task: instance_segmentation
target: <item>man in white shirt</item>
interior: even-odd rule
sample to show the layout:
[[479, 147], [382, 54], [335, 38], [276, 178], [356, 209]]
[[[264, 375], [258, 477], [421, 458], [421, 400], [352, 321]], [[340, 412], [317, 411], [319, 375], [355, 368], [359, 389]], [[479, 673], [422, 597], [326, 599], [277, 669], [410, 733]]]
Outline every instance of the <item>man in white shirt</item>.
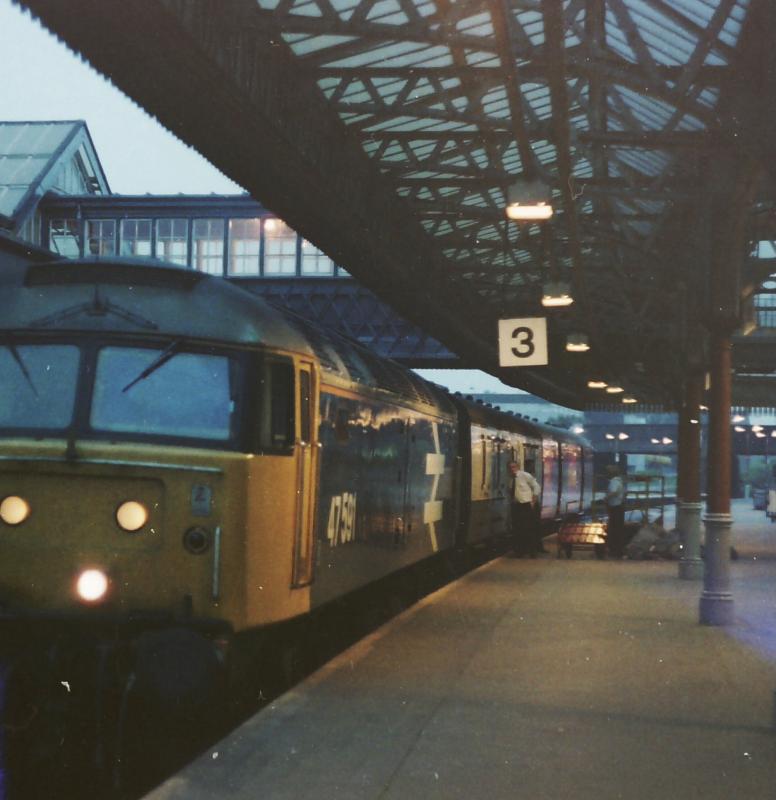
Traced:
[[518, 463], [513, 461], [508, 465], [512, 475], [511, 506], [511, 525], [513, 544], [513, 553], [517, 558], [526, 555], [536, 559], [537, 536], [536, 531], [537, 522], [534, 512], [534, 507], [541, 493], [541, 488], [533, 475], [521, 469]]

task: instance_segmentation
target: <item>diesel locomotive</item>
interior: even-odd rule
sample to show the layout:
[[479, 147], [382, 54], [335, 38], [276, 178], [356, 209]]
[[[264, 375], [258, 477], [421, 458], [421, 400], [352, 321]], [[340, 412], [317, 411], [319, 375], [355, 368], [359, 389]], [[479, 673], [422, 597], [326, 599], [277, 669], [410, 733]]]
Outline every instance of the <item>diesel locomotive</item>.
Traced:
[[223, 279], [160, 263], [114, 260], [14, 264], [0, 272], [0, 626], [4, 631], [0, 653], [6, 664], [44, 662], [60, 684], [72, 673], [92, 676], [88, 705], [100, 707], [102, 692], [120, 698], [142, 689], [154, 696], [197, 694], [218, 675], [227, 674], [240, 640], [321, 607], [383, 577], [441, 555], [490, 542], [509, 535], [509, 460], [518, 460], [542, 485], [541, 518], [546, 524], [589, 507], [592, 491], [592, 451], [583, 439], [453, 395], [355, 343], [274, 308]]

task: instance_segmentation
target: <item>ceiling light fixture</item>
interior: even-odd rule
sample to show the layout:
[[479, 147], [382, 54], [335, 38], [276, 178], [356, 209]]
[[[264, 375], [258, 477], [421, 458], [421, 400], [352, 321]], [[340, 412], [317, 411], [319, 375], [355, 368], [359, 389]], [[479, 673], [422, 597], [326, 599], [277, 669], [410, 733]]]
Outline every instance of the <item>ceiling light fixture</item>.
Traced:
[[568, 335], [566, 345], [566, 350], [570, 352], [586, 352], [590, 350], [590, 347], [587, 335], [580, 333], [572, 333]]
[[607, 387], [607, 383], [604, 381], [594, 379], [590, 379], [587, 383], [588, 388], [597, 389], [602, 389]]
[[543, 290], [543, 294], [541, 302], [544, 307], [560, 307], [567, 306], [573, 303], [573, 298], [570, 293], [570, 288], [568, 283], [561, 281], [551, 281], [544, 284]]
[[624, 388], [617, 385], [611, 385], [606, 387], [606, 393], [613, 394], [618, 394], [624, 392]]
[[518, 221], [540, 221], [550, 219], [553, 214], [553, 208], [551, 202], [551, 193], [549, 187], [540, 180], [522, 180], [516, 181], [507, 188], [507, 202], [506, 213], [508, 218]]

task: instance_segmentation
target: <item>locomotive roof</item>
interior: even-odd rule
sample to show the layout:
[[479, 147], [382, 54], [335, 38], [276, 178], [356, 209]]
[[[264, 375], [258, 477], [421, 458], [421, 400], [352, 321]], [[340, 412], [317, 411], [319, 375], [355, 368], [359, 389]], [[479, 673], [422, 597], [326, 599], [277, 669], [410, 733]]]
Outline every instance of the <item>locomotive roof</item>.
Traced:
[[105, 331], [183, 337], [241, 344], [267, 344], [312, 353], [304, 337], [289, 324], [280, 313], [228, 282], [199, 272], [153, 261], [87, 259], [79, 261], [59, 261], [40, 264], [13, 265], [0, 271], [0, 329], [23, 331]]
[[444, 394], [404, 367], [379, 357], [368, 349], [289, 312], [282, 311], [224, 279], [152, 259], [87, 259], [72, 261], [53, 261], [41, 264], [11, 264], [0, 270], [0, 331], [35, 331], [84, 332], [104, 331], [189, 338], [238, 344], [276, 347], [316, 357], [329, 377], [389, 391], [419, 403], [450, 408]]

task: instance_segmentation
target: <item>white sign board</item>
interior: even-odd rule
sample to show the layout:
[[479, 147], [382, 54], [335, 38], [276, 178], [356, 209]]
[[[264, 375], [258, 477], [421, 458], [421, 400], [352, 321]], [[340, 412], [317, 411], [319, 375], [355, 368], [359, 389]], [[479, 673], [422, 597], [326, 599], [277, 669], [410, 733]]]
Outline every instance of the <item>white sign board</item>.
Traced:
[[504, 367], [548, 365], [546, 318], [523, 318], [517, 319], [499, 320], [499, 364]]

